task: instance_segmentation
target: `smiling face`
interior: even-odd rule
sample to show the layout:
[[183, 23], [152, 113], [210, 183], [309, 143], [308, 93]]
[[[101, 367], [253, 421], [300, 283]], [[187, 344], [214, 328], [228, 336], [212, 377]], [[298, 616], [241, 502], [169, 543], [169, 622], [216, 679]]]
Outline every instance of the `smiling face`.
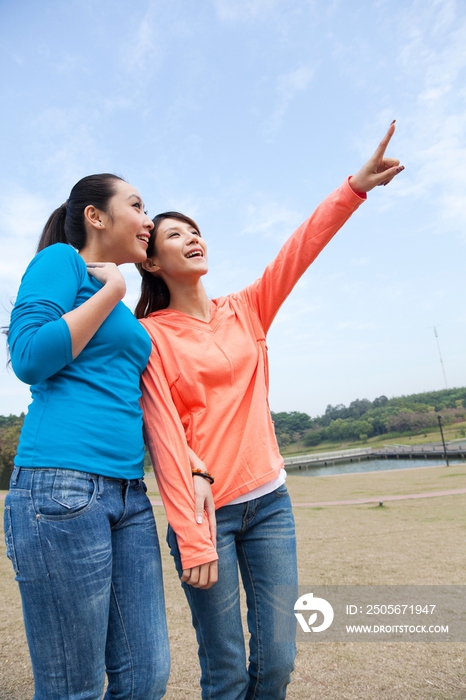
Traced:
[[186, 279], [190, 278], [197, 279], [208, 272], [207, 246], [198, 229], [188, 222], [172, 218], [163, 218], [156, 226], [154, 251], [152, 255], [149, 249], [148, 260], [144, 267], [152, 273], [160, 274], [167, 283], [178, 278]]
[[118, 265], [131, 262], [143, 262], [146, 258], [150, 237], [150, 233], [154, 226], [144, 209], [144, 204], [137, 190], [131, 185], [124, 181], [116, 181], [114, 194], [109, 201], [107, 211], [104, 212], [93, 207], [87, 207], [85, 213], [88, 227], [92, 227], [93, 234], [91, 257], [96, 261], [102, 261], [113, 262]]

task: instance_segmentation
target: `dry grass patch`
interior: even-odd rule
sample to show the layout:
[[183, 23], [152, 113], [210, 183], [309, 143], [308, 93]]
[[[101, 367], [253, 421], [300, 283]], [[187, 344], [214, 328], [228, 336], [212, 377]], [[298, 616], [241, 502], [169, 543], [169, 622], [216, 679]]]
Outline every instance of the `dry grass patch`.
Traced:
[[466, 488], [466, 463], [449, 466], [419, 467], [387, 471], [358, 473], [313, 477], [290, 474], [287, 481], [287, 485], [293, 502], [323, 502], [337, 500], [348, 500], [391, 495], [404, 495]]
[[[295, 508], [297, 526], [301, 585], [346, 584], [465, 584], [464, 563], [466, 559], [466, 494], [409, 501], [392, 501], [382, 507], [372, 504], [353, 506], [347, 505], [318, 508]], [[300, 643], [295, 673], [287, 696], [291, 700], [457, 700], [466, 698], [466, 644], [440, 643]], [[298, 502], [341, 500], [364, 497], [440, 491], [466, 487], [466, 465], [441, 467], [327, 477], [289, 476], [288, 485], [293, 500]], [[162, 549], [172, 662], [172, 669], [167, 700], [189, 700], [200, 697], [195, 636], [191, 626], [189, 611], [166, 546], [162, 540]], [[4, 613], [0, 622], [1, 647], [0, 662], [0, 700], [26, 700], [32, 697], [32, 683], [26, 643], [22, 627], [19, 596], [10, 564], [3, 555], [0, 559], [0, 588]], [[156, 506], [155, 511], [160, 537], [164, 539], [166, 523], [163, 509]], [[149, 479], [151, 496], [157, 496], [155, 481]]]

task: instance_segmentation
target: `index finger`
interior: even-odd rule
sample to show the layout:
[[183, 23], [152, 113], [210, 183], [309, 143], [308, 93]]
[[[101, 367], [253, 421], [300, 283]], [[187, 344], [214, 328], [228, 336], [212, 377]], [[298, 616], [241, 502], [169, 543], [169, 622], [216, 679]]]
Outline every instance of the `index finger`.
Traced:
[[216, 533], [217, 529], [216, 524], [216, 516], [215, 511], [208, 511], [208, 516], [211, 536], [212, 542], [215, 547], [216, 545], [216, 540], [217, 542]]
[[210, 586], [208, 587], [215, 585], [216, 582], [217, 584], [218, 578], [218, 559], [210, 564], [209, 579]]
[[216, 547], [216, 515], [214, 503], [209, 501], [206, 504], [206, 510], [208, 518], [210, 528], [210, 532], [213, 545]]
[[194, 576], [197, 574], [198, 576], [199, 567], [195, 567], [188, 569], [184, 569], [182, 573], [181, 579], [180, 579], [182, 583], [190, 583], [192, 577], [193, 581], [196, 577], [196, 583], [198, 577]]
[[197, 583], [196, 587], [203, 589], [207, 589], [213, 586], [217, 582], [218, 578], [218, 561], [214, 560], [213, 562], [209, 562], [205, 564], [201, 565], [200, 570], [199, 579]]
[[374, 158], [378, 160], [378, 159], [382, 158], [389, 143], [395, 131], [395, 126], [396, 120], [393, 120], [390, 125], [385, 135], [381, 141], [374, 154]]

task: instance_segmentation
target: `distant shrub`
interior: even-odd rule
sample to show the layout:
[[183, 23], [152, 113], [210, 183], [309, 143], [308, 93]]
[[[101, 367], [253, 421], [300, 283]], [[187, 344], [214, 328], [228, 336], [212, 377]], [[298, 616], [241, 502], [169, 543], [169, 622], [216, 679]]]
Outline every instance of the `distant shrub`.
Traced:
[[322, 440], [322, 436], [321, 431], [312, 431], [305, 436], [303, 441], [306, 446], [315, 446], [319, 444]]

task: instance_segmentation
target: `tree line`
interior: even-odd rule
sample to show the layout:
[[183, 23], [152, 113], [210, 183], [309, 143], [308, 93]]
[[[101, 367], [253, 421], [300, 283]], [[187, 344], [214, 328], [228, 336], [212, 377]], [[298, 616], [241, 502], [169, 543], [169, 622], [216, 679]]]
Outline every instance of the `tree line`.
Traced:
[[[301, 441], [308, 446], [315, 446], [327, 442], [348, 442], [367, 439], [379, 435], [399, 435], [416, 434], [439, 425], [437, 416], [441, 413], [443, 421], [446, 425], [464, 421], [466, 417], [466, 388], [456, 388], [409, 395], [389, 399], [385, 396], [380, 396], [371, 402], [367, 399], [356, 399], [347, 407], [342, 404], [334, 406], [328, 405], [324, 414], [313, 418], [303, 412], [271, 412], [279, 445], [283, 447], [293, 442]], [[0, 416], [0, 489], [7, 489], [13, 465], [21, 428], [24, 420], [24, 414], [19, 415]], [[145, 467], [150, 466], [147, 455]]]
[[[0, 490], [5, 490], [9, 488], [10, 477], [14, 466], [14, 459], [17, 449], [20, 433], [24, 419], [24, 412], [18, 416], [14, 415], [4, 416], [0, 416]], [[144, 468], [147, 472], [152, 469], [148, 449], [145, 449]]]
[[0, 415], [0, 490], [8, 489], [10, 477], [13, 469], [14, 456], [15, 456], [21, 429], [24, 419], [24, 412], [19, 416], [11, 415], [6, 417]]
[[443, 421], [446, 425], [464, 421], [466, 417], [466, 388], [456, 388], [398, 397], [389, 399], [385, 396], [380, 396], [371, 402], [367, 399], [357, 399], [347, 406], [340, 404], [334, 406], [328, 405], [323, 415], [312, 418], [307, 413], [293, 412], [272, 413], [279, 446], [283, 447], [293, 442], [301, 441], [308, 446], [315, 446], [327, 442], [348, 442], [367, 439], [379, 435], [396, 435], [417, 434], [427, 429], [438, 426], [438, 416], [441, 412]]

